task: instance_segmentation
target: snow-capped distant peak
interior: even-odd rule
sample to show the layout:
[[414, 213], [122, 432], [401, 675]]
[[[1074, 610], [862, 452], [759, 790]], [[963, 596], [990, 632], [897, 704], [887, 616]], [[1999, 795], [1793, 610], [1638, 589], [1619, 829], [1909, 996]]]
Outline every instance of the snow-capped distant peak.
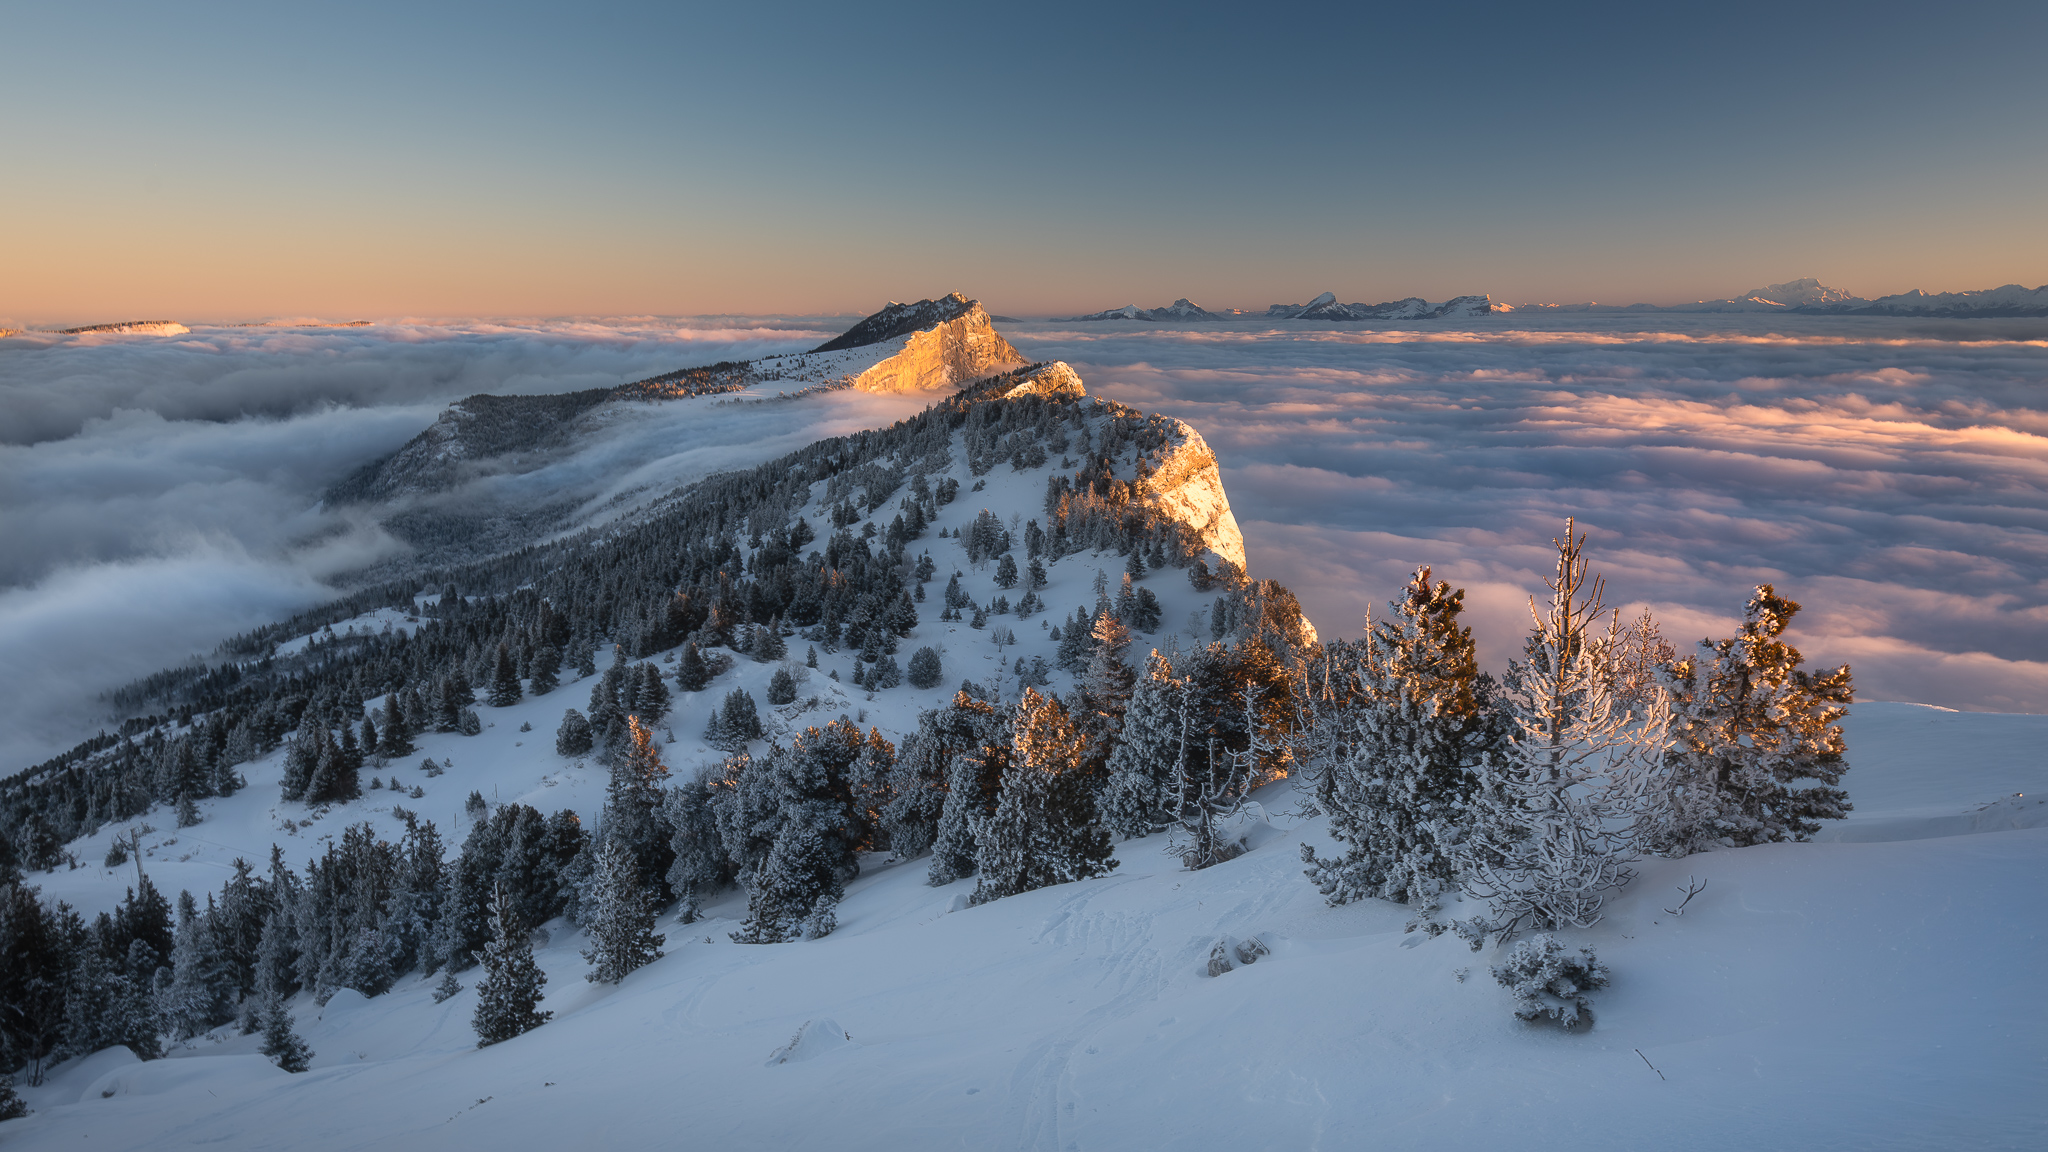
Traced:
[[1325, 291], [1313, 299], [1306, 307], [1312, 309], [1333, 304], [1337, 301], [1333, 292]]
[[1786, 307], [1807, 307], [1859, 302], [1860, 298], [1843, 290], [1822, 285], [1814, 278], [1809, 277], [1767, 286], [1744, 294], [1742, 300]]

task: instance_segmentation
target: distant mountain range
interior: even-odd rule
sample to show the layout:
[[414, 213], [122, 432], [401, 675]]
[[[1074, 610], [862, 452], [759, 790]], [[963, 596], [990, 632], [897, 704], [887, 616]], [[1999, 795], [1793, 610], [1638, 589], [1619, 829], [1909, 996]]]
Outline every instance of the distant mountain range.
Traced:
[[1306, 304], [1274, 304], [1262, 313], [1233, 310], [1211, 312], [1182, 297], [1167, 307], [1144, 309], [1131, 305], [1080, 316], [1056, 318], [1059, 322], [1077, 322], [1127, 320], [1154, 322], [1191, 322], [1218, 321], [1250, 317], [1333, 321], [1412, 320], [1474, 317], [1510, 309], [1505, 305], [1496, 305], [1485, 295], [1460, 296], [1438, 305], [1416, 297], [1376, 304], [1339, 304], [1333, 293], [1324, 292]]
[[1759, 288], [1737, 297], [1666, 306], [1643, 304], [1613, 305], [1590, 302], [1574, 304], [1527, 304], [1516, 306], [1516, 311], [1607, 313], [1642, 312], [1675, 313], [1775, 313], [1983, 318], [2048, 316], [2048, 284], [2031, 290], [2015, 283], [1988, 290], [1927, 294], [1916, 290], [1869, 300], [1842, 290], [1822, 285], [1812, 277]]
[[1419, 297], [1412, 297], [1376, 304], [1338, 303], [1333, 293], [1324, 292], [1305, 305], [1291, 304], [1273, 304], [1264, 314], [1270, 318], [1336, 321], [1456, 319], [1476, 317], [1509, 310], [1508, 306], [1494, 304], [1488, 295], [1462, 295], [1440, 304], [1433, 304]]
[[1271, 304], [1265, 311], [1207, 310], [1182, 297], [1167, 307], [1145, 309], [1132, 305], [1084, 315], [1056, 318], [1057, 322], [1131, 321], [1184, 323], [1252, 318], [1334, 321], [1390, 321], [1466, 319], [1507, 312], [1572, 313], [1776, 313], [1984, 318], [2048, 316], [2048, 284], [2031, 290], [2015, 283], [1988, 290], [1930, 294], [1914, 291], [1869, 300], [1806, 278], [1756, 289], [1737, 297], [1666, 306], [1647, 304], [1616, 305], [1593, 302], [1566, 304], [1537, 303], [1514, 305], [1493, 302], [1488, 295], [1462, 295], [1436, 305], [1417, 296], [1378, 304], [1339, 303], [1333, 293], [1324, 292], [1306, 304]]
[[1229, 319], [1230, 315], [1213, 313], [1193, 303], [1186, 298], [1179, 298], [1171, 305], [1162, 308], [1140, 309], [1135, 304], [1086, 315], [1054, 319], [1063, 322], [1121, 320], [1161, 322], [1211, 321]]

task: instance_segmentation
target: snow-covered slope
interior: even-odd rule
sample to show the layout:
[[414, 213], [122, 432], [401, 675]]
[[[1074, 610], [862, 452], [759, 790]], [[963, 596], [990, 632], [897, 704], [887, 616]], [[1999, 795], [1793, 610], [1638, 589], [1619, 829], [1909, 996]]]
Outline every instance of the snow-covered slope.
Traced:
[[[731, 899], [689, 927], [664, 923], [667, 956], [612, 987], [585, 983], [580, 936], [557, 921], [539, 953], [554, 1021], [520, 1038], [478, 1051], [469, 1025], [474, 989], [437, 1005], [416, 977], [372, 1001], [350, 991], [296, 1009], [315, 1056], [311, 1073], [289, 1077], [255, 1054], [256, 1037], [213, 1034], [146, 1065], [115, 1049], [58, 1069], [46, 1086], [24, 1092], [35, 1114], [0, 1126], [11, 1147], [295, 1149], [706, 1145], [734, 1149], [1212, 1149], [1216, 1148], [1977, 1149], [2038, 1147], [2048, 1121], [2038, 950], [2048, 908], [2038, 877], [2048, 862], [2048, 812], [2011, 802], [2009, 820], [1974, 830], [1941, 827], [2013, 792], [2048, 788], [2048, 717], [1957, 714], [1905, 705], [1863, 705], [1848, 722], [1856, 812], [1836, 842], [1766, 846], [1649, 863], [1600, 926], [1568, 937], [1596, 947], [1616, 979], [1595, 997], [1596, 1027], [1578, 1036], [1517, 1022], [1487, 963], [1455, 938], [1402, 933], [1406, 909], [1370, 902], [1330, 909], [1299, 874], [1298, 844], [1329, 845], [1321, 821], [1288, 816], [1300, 803], [1285, 781], [1260, 793], [1247, 855], [1199, 873], [1182, 872], [1159, 837], [1118, 844], [1114, 874], [964, 909], [968, 881], [927, 888], [922, 864], [870, 860], [840, 906], [840, 929], [820, 941], [749, 947], [725, 938], [743, 909]], [[596, 798], [596, 786], [528, 739], [516, 748], [511, 709], [458, 757], [442, 792], [538, 771], [555, 783], [529, 792], [536, 804]], [[1221, 937], [1258, 938], [1271, 954], [1216, 978], [1205, 974], [1208, 950]], [[1680, 918], [1666, 913], [1689, 876], [1708, 884]], [[1916, 819], [1919, 836], [1855, 835]], [[210, 838], [226, 816], [216, 808], [185, 844]], [[171, 880], [162, 852], [149, 867]]]
[[[83, 908], [110, 907], [133, 880], [132, 869], [98, 867], [113, 842], [147, 823], [158, 827], [144, 838], [146, 868], [165, 890], [215, 890], [236, 857], [267, 861], [270, 843], [302, 844], [305, 855], [363, 818], [394, 836], [402, 826], [393, 804], [435, 821], [456, 844], [469, 821], [461, 805], [473, 789], [495, 803], [519, 801], [549, 812], [566, 806], [593, 817], [602, 801], [605, 772], [554, 756], [554, 734], [567, 708], [583, 709], [591, 684], [585, 680], [505, 708], [481, 708], [481, 735], [422, 734], [418, 756], [369, 773], [425, 797], [370, 790], [366, 802], [331, 806], [280, 801], [283, 750], [239, 767], [250, 786], [232, 798], [203, 800], [204, 824], [179, 831], [162, 812], [112, 824], [70, 846], [73, 855], [96, 866], [39, 876], [46, 895]], [[791, 636], [791, 660], [767, 665], [733, 651], [734, 668], [701, 693], [679, 693], [668, 727], [668, 759], [680, 772], [715, 763], [725, 755], [702, 740], [713, 708], [736, 686], [764, 700], [769, 679], [784, 664], [803, 684], [796, 704], [767, 710], [769, 738], [783, 740], [806, 727], [856, 713], [895, 739], [915, 729], [918, 712], [947, 703], [964, 678], [1016, 692], [1016, 660], [1056, 662], [1051, 630], [1078, 609], [1094, 610], [1098, 575], [1114, 592], [1126, 562], [1114, 552], [1082, 552], [1050, 562], [1041, 598], [1048, 608], [1028, 619], [995, 612], [984, 629], [940, 621], [942, 587], [957, 572], [962, 591], [980, 605], [1022, 598], [1024, 587], [999, 588], [993, 562], [969, 563], [961, 533], [986, 510], [1020, 538], [1025, 520], [1044, 519], [1048, 478], [1073, 472], [1075, 461], [1054, 456], [1024, 467], [1005, 462], [976, 475], [962, 434], [955, 433], [950, 463], [927, 476], [933, 486], [948, 478], [960, 486], [909, 554], [930, 553], [938, 568], [916, 630], [901, 642], [904, 656], [926, 644], [941, 651], [945, 672], [939, 687], [921, 690], [906, 684], [875, 694], [854, 688], [855, 654], [820, 644], [817, 668], [804, 667], [805, 638]], [[1135, 481], [1134, 503], [1184, 526], [1210, 557], [1244, 568], [1246, 549], [1221, 481], [1216, 459], [1198, 432], [1184, 422], [1087, 397], [1084, 382], [1067, 364], [1052, 362], [1008, 375], [988, 386], [1002, 396], [1060, 396], [1079, 403], [1096, 436], [1115, 417], [1140, 420], [1156, 433], [1156, 448], [1127, 447], [1107, 458], [1113, 473]], [[1135, 645], [1198, 647], [1211, 639], [1208, 611], [1220, 591], [1197, 592], [1180, 572], [1169, 567], [1139, 581], [1162, 602], [1161, 627], [1135, 636]], [[265, 658], [322, 660], [319, 646], [348, 636], [422, 627], [423, 614], [386, 607], [275, 646]], [[820, 482], [799, 512], [818, 542], [832, 539], [837, 498]], [[679, 646], [650, 657], [670, 674]], [[1062, 691], [1073, 686], [1071, 674], [1054, 669], [1051, 682]], [[423, 759], [434, 759], [442, 774], [423, 775]], [[885, 523], [893, 503], [868, 517]], [[614, 657], [599, 653], [600, 672]]]

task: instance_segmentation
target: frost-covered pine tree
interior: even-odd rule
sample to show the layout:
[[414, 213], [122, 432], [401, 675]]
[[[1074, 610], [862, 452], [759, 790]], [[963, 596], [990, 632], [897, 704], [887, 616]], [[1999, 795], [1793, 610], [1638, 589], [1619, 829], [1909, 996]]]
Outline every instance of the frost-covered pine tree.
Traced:
[[638, 865], [627, 848], [608, 836], [601, 839], [593, 854], [590, 892], [580, 909], [580, 922], [591, 942], [582, 955], [592, 966], [587, 978], [591, 982], [616, 984], [630, 972], [661, 957], [664, 937], [652, 931], [657, 911], [650, 891], [641, 884]]
[[1674, 739], [1666, 760], [1670, 775], [1652, 848], [1677, 857], [1721, 844], [1736, 846], [1804, 839], [1819, 830], [1818, 820], [1843, 818], [1850, 809], [1847, 792], [1835, 786], [1848, 769], [1841, 721], [1854, 694], [1849, 666], [1818, 673], [1801, 671], [1802, 654], [1780, 639], [1801, 605], [1777, 595], [1772, 585], [1761, 585], [1750, 599], [1737, 637], [1701, 642], [1695, 653], [1675, 663], [1670, 672]]
[[508, 910], [506, 896], [501, 885], [490, 906], [492, 938], [475, 956], [485, 971], [476, 984], [477, 1002], [472, 1021], [481, 1048], [520, 1035], [546, 1022], [553, 1013], [537, 1009], [547, 977], [534, 960], [526, 927]]
[[1170, 794], [1176, 757], [1185, 736], [1181, 729], [1180, 701], [1187, 689], [1175, 676], [1171, 658], [1154, 649], [1148, 658], [1145, 674], [1137, 680], [1124, 716], [1120, 736], [1107, 761], [1107, 777], [1099, 800], [1104, 824], [1113, 835], [1129, 839], [1147, 835], [1164, 826], [1172, 806]]
[[1592, 1026], [1591, 1003], [1587, 993], [1608, 986], [1610, 974], [1591, 948], [1581, 948], [1575, 957], [1563, 945], [1545, 933], [1519, 943], [1504, 965], [1491, 968], [1497, 982], [1513, 991], [1517, 1004], [1515, 1015], [1526, 1023], [1551, 1018], [1569, 1032]]
[[660, 815], [668, 773], [650, 729], [635, 716], [627, 716], [624, 744], [613, 759], [602, 817], [602, 838], [624, 849], [636, 870], [636, 883], [651, 888], [660, 886], [671, 862], [668, 828], [663, 827]]
[[434, 1003], [442, 1003], [463, 991], [463, 986], [456, 977], [452, 968], [443, 968], [441, 978], [431, 993]]
[[1464, 594], [1420, 567], [1386, 619], [1367, 619], [1367, 637], [1358, 642], [1326, 645], [1311, 679], [1309, 735], [1303, 742], [1305, 773], [1315, 805], [1329, 816], [1330, 834], [1345, 847], [1335, 859], [1316, 858], [1310, 845], [1302, 848], [1309, 876], [1333, 905], [1369, 897], [1410, 904], [1423, 919], [1436, 908], [1439, 895], [1456, 884], [1455, 852], [1468, 824], [1478, 762], [1506, 747], [1507, 728], [1492, 699], [1492, 682], [1478, 674], [1471, 630], [1459, 623]]
[[1616, 707], [1606, 638], [1594, 630], [1605, 614], [1602, 578], [1588, 578], [1583, 539], [1568, 519], [1544, 611], [1530, 599], [1534, 628], [1525, 646], [1526, 659], [1512, 663], [1502, 694], [1516, 728], [1505, 754], [1482, 762], [1472, 832], [1460, 848], [1465, 893], [1490, 904], [1486, 921], [1469, 925], [1477, 947], [1479, 931], [1489, 931], [1502, 943], [1522, 929], [1588, 927], [1600, 921], [1605, 900], [1632, 878], [1632, 862], [1659, 782], [1669, 726], [1669, 699], [1659, 690], [1643, 717]]
[[766, 860], [750, 882], [748, 913], [741, 929], [730, 934], [734, 942], [755, 944], [776, 943], [803, 937], [804, 922], [823, 899], [833, 906], [845, 890], [837, 862], [840, 854], [828, 831], [807, 820], [785, 828], [774, 841]]
[[[940, 711], [932, 734], [939, 738], [936, 746], [927, 745], [916, 758], [905, 756], [907, 768], [923, 763], [938, 767], [943, 774], [943, 797], [931, 841], [932, 860], [926, 882], [939, 887], [973, 873], [977, 866], [977, 831], [979, 820], [994, 811], [1011, 753], [1011, 712], [1000, 711], [964, 691], [957, 693], [951, 707]], [[897, 797], [914, 798], [926, 794], [920, 785], [898, 773]], [[927, 735], [921, 719], [920, 737]]]
[[762, 738], [763, 730], [754, 698], [744, 688], [736, 688], [728, 693], [708, 724], [705, 739], [711, 746], [729, 752], [736, 752], [744, 749], [748, 741]]
[[488, 702], [495, 707], [504, 707], [518, 703], [522, 696], [522, 691], [514, 660], [507, 646], [501, 643], [497, 650]]
[[315, 1054], [297, 1032], [288, 1002], [281, 996], [272, 996], [265, 1006], [263, 1020], [263, 1038], [260, 1051], [288, 1073], [299, 1073], [307, 1071], [310, 1060]]
[[971, 898], [977, 904], [1042, 887], [1106, 874], [1116, 867], [1107, 830], [1099, 823], [1082, 769], [1087, 743], [1060, 702], [1026, 687], [1018, 703], [1012, 727], [1012, 746], [994, 813], [975, 822], [976, 857], [980, 880]]
[[212, 926], [210, 917], [199, 913], [193, 896], [187, 891], [179, 893], [178, 924], [171, 956], [171, 977], [158, 993], [158, 1011], [173, 1034], [180, 1040], [194, 1036], [230, 1018], [229, 992], [233, 981]]
[[559, 755], [570, 758], [588, 755], [593, 747], [593, 734], [588, 720], [576, 710], [570, 708], [565, 713], [556, 735], [556, 750]]
[[[671, 892], [683, 902], [678, 919], [681, 923], [694, 922], [699, 900], [733, 881], [733, 862], [724, 849], [716, 817], [712, 776], [715, 770], [700, 770], [679, 787], [669, 789], [664, 799], [663, 821], [671, 831], [670, 847], [673, 857], [667, 877]], [[728, 779], [719, 778], [720, 786], [730, 783]], [[717, 791], [730, 793], [728, 788], [721, 787]]]

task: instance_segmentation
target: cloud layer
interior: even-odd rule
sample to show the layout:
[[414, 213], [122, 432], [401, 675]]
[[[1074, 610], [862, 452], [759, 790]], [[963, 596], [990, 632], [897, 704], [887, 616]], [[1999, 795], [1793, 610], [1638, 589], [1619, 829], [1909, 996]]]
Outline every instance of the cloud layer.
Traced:
[[[1191, 329], [1003, 324], [1026, 354], [1073, 362], [1095, 393], [1190, 420], [1215, 448], [1257, 572], [1294, 586], [1326, 635], [1348, 634], [1422, 562], [1465, 587], [1486, 663], [1498, 669], [1515, 649], [1565, 515], [1577, 514], [1617, 604], [1652, 606], [1674, 643], [1728, 632], [1750, 585], [1769, 580], [1806, 605], [1794, 638], [1813, 662], [1854, 664], [1863, 696], [1997, 710], [2048, 711], [2048, 340], [2018, 323], [1919, 325], [1866, 319], [1701, 317], [1613, 318], [1510, 318], [1462, 330], [1388, 331], [1231, 323]], [[41, 337], [0, 341], [0, 656], [0, 772], [50, 754], [100, 723], [95, 694], [330, 596], [332, 576], [403, 550], [374, 525], [316, 507], [324, 486], [411, 438], [450, 401], [475, 392], [551, 392], [606, 385], [690, 364], [794, 350], [820, 339], [818, 321], [400, 324], [358, 330], [200, 329], [186, 337]], [[702, 419], [705, 400], [654, 406], [537, 473], [478, 480], [460, 498], [512, 506], [573, 495], [591, 517], [679, 480], [908, 414], [915, 400], [845, 394]]]
[[[404, 550], [371, 522], [318, 508], [319, 492], [360, 465], [393, 450], [427, 426], [448, 402], [478, 392], [553, 392], [608, 385], [688, 365], [788, 351], [817, 343], [820, 332], [797, 321], [753, 320], [684, 326], [648, 321], [380, 325], [366, 329], [200, 329], [183, 338], [34, 336], [0, 341], [0, 550], [0, 773], [64, 748], [103, 719], [93, 701], [98, 692], [212, 648], [221, 638], [331, 597], [326, 579]], [[600, 494], [604, 458], [643, 470], [690, 447], [646, 443], [663, 422], [600, 441], [605, 454], [584, 460], [586, 490]]]
[[2048, 399], [2048, 343], [2020, 325], [1914, 327], [1861, 320], [1698, 318], [1615, 319], [1515, 318], [1474, 330], [1368, 331], [1231, 324], [1186, 331], [1039, 325], [1012, 336], [1029, 355], [1068, 358], [1099, 394], [1190, 420], [1215, 448], [1257, 572], [1293, 585], [1327, 634], [1355, 634], [1366, 607], [1383, 605], [1414, 566], [1425, 563], [1468, 589], [1484, 661], [1498, 669], [1515, 650], [1565, 516], [1577, 515], [1616, 603], [1652, 606], [1675, 643], [1729, 632], [1749, 586], [1767, 580], [1806, 605], [1794, 635], [1811, 662], [1853, 664], [1862, 696], [1996, 710], [2048, 711]]

